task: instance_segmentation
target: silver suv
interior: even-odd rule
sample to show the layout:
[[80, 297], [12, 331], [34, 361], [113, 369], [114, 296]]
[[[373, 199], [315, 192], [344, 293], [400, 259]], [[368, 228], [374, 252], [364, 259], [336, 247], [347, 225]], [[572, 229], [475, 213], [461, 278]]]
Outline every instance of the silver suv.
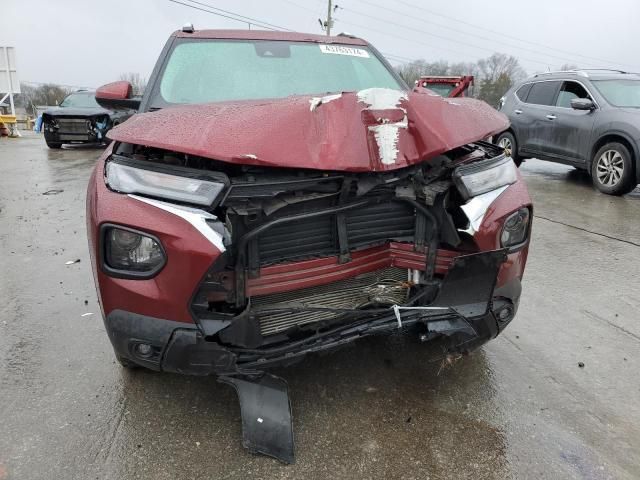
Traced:
[[640, 75], [612, 70], [578, 70], [538, 74], [512, 87], [500, 101], [499, 109], [508, 116], [511, 122], [510, 128], [497, 137], [496, 143], [510, 151], [515, 162], [519, 165], [523, 159], [534, 157], [550, 161], [571, 165], [589, 172], [596, 187], [606, 194], [621, 195], [632, 191], [640, 181]]

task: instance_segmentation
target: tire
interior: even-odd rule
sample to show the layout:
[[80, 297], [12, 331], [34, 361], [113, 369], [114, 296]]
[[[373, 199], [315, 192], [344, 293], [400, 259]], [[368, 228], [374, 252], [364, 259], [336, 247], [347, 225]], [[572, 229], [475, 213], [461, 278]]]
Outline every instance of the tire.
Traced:
[[47, 145], [50, 149], [59, 149], [62, 147], [62, 143], [56, 142], [50, 142], [49, 140], [45, 140]]
[[603, 193], [611, 195], [623, 195], [630, 192], [636, 187], [637, 183], [635, 177], [632, 155], [625, 145], [617, 142], [610, 142], [601, 147], [594, 156], [591, 163], [591, 175], [594, 186]]
[[504, 132], [498, 136], [495, 142], [495, 144], [504, 148], [506, 154], [512, 158], [515, 164], [519, 167], [522, 163], [522, 159], [517, 153], [517, 143], [515, 138], [513, 134], [509, 132]]

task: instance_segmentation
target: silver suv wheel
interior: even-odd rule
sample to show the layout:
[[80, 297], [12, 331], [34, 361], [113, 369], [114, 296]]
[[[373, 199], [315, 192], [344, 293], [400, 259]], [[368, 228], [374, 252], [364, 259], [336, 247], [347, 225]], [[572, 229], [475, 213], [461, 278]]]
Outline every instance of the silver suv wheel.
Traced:
[[624, 172], [624, 161], [622, 156], [617, 150], [607, 150], [601, 154], [597, 161], [596, 169], [596, 173], [599, 183], [608, 187], [615, 187], [622, 179]]
[[593, 183], [597, 189], [604, 193], [612, 195], [622, 195], [628, 193], [634, 189], [637, 184], [636, 175], [634, 168], [633, 156], [627, 146], [619, 142], [611, 142], [602, 146], [594, 155], [591, 165], [591, 171]]

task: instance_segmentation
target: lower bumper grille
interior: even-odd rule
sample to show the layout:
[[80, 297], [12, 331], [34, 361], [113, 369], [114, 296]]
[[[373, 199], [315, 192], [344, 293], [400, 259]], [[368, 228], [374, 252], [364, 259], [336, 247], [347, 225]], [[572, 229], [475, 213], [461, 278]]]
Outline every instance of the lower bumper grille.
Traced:
[[57, 131], [61, 134], [87, 134], [89, 126], [89, 121], [85, 119], [59, 119], [58, 122], [59, 130]]
[[400, 268], [391, 267], [324, 285], [297, 290], [255, 297], [251, 298], [252, 308], [260, 320], [261, 333], [265, 336], [275, 334], [296, 326], [304, 325], [338, 317], [340, 313], [328, 311], [294, 311], [269, 313], [268, 310], [294, 308], [319, 308], [352, 309], [360, 308], [369, 305], [387, 305], [403, 303], [407, 298], [409, 286], [408, 279], [408, 270]]

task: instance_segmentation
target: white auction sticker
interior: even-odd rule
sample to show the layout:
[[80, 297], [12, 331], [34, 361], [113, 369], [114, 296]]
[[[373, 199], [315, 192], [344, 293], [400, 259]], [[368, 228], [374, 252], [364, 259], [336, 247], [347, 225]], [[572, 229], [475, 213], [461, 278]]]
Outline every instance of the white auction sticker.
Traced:
[[319, 46], [321, 51], [324, 53], [343, 55], [354, 56], [364, 58], [370, 58], [369, 54], [366, 50], [358, 48], [350, 47], [342, 45], [338, 45], [320, 44]]

